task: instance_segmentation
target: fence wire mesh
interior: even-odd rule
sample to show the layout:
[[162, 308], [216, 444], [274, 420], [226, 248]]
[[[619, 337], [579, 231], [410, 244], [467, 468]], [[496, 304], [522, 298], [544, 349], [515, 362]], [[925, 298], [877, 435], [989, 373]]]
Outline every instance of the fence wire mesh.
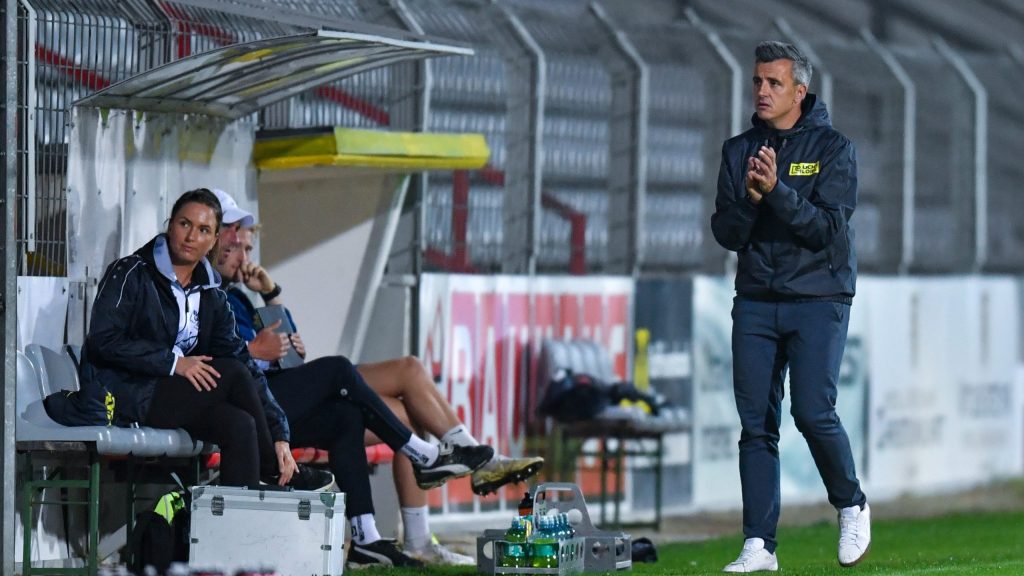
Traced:
[[913, 270], [924, 273], [944, 273], [969, 270], [973, 264], [974, 248], [974, 156], [974, 96], [956, 70], [934, 50], [895, 48], [894, 53], [915, 83], [917, 90], [917, 116], [914, 216]]
[[[612, 110], [611, 74], [598, 55], [600, 47], [597, 43], [607, 38], [581, 3], [571, 7], [563, 3], [559, 12], [517, 6], [516, 12], [544, 54], [546, 69], [546, 84], [543, 135], [543, 194], [586, 215], [584, 247], [587, 271], [602, 271], [608, 260], [608, 227], [609, 195], [608, 178], [610, 121]], [[538, 267], [545, 270], [566, 271], [572, 258], [571, 223], [561, 214], [548, 210], [541, 215]]]
[[[902, 176], [903, 170], [904, 92], [902, 87], [889, 72], [880, 58], [863, 44], [833, 42], [815, 46], [826, 70], [832, 74], [833, 84], [830, 113], [834, 126], [854, 142], [857, 149], [858, 175], [858, 204], [852, 220], [856, 233], [856, 244], [859, 271], [872, 273], [896, 273], [901, 259], [903, 203]], [[872, 82], [863, 82], [870, 77]]]
[[[523, 125], [509, 125], [511, 101], [509, 55], [492, 36], [497, 11], [487, 2], [432, 0], [400, 3], [387, 0], [289, 0], [260, 6], [244, 0], [211, 0], [205, 3], [146, 0], [21, 0], [18, 63], [26, 80], [19, 88], [19, 191], [17, 196], [18, 274], [63, 276], [66, 258], [66, 181], [69, 108], [75, 100], [134, 75], [176, 59], [244, 41], [309, 30], [284, 15], [405, 26], [397, 15], [402, 5], [426, 33], [472, 44], [476, 56], [432, 61], [431, 112], [416, 129], [484, 133], [493, 153], [488, 168], [465, 175], [466, 194], [458, 192], [462, 176], [434, 173], [419, 201], [424, 229], [409, 249], [422, 252], [428, 268], [485, 272], [500, 271], [507, 237], [505, 172], [510, 141], [530, 141]], [[1024, 225], [1011, 194], [1021, 175], [1022, 105], [1014, 97], [1024, 86], [1024, 63], [992, 52], [967, 54], [967, 62], [988, 92], [987, 195], [981, 220], [976, 216], [975, 95], [947, 59], [925, 42], [917, 47], [894, 47], [895, 56], [916, 86], [915, 186], [912, 272], [943, 273], [972, 271], [976, 252], [984, 254], [985, 271], [1018, 272], [1024, 268]], [[620, 14], [617, 22], [649, 68], [646, 198], [641, 235], [646, 272], [720, 271], [723, 254], [707, 232], [721, 141], [728, 135], [730, 73], [702, 35], [682, 24], [639, 27]], [[507, 3], [542, 49], [547, 65], [542, 184], [544, 193], [588, 217], [585, 245], [588, 272], [604, 271], [608, 260], [609, 148], [613, 93], [608, 65], [597, 56], [599, 44], [608, 40], [583, 2], [518, 0]], [[903, 227], [903, 89], [874, 52], [858, 41], [819, 35], [808, 38], [833, 80], [831, 111], [835, 125], [858, 145], [861, 200], [854, 219], [862, 271], [888, 274], [900, 270]], [[346, 126], [388, 129], [397, 103], [416, 96], [425, 86], [401, 85], [393, 67], [364, 73], [311, 91], [262, 111], [259, 121], [267, 128]], [[572, 257], [571, 226], [564, 216], [547, 209], [539, 215], [539, 270], [562, 273]], [[723, 39], [746, 73], [759, 35], [728, 25], [727, 14], [718, 14]], [[745, 78], [741, 105], [744, 128], [749, 117], [749, 85]], [[819, 92], [820, 70], [810, 88]]]
[[1024, 164], [1018, 156], [1024, 147], [1024, 103], [1019, 96], [1024, 93], [1024, 64], [1005, 55], [981, 57], [975, 55], [967, 60], [987, 91], [989, 132], [987, 162], [988, 189], [987, 202], [987, 250], [986, 269], [996, 272], [1018, 272], [1024, 268], [1024, 212], [1016, 195], [1024, 178]]
[[715, 188], [706, 184], [714, 181], [722, 139], [727, 137], [730, 110], [729, 70], [711, 64], [720, 61], [701, 33], [690, 26], [673, 26], [650, 30], [627, 29], [649, 71], [649, 113], [647, 139], [647, 164], [646, 207], [642, 230], [644, 249], [644, 271], [675, 271], [700, 269], [704, 260], [704, 241], [709, 238], [708, 212], [713, 206]]
[[[389, 100], [390, 66], [362, 73], [317, 87], [286, 101], [268, 107], [261, 115], [261, 126], [268, 129], [295, 129], [330, 126], [341, 126], [359, 128], [386, 129], [391, 125]], [[376, 2], [367, 2], [366, 8], [353, 0], [286, 0], [277, 3], [278, 7], [302, 14], [376, 23], [381, 22], [396, 27], [400, 27], [398, 22], [390, 20], [385, 6]]]
[[[471, 5], [431, 1], [407, 3], [411, 14], [427, 34], [440, 36], [471, 44], [476, 52], [473, 58], [442, 58], [430, 62], [433, 83], [430, 95], [430, 113], [426, 127], [429, 131], [462, 133], [475, 132], [484, 134], [492, 153], [486, 169], [456, 177], [452, 172], [431, 173], [422, 203], [425, 263], [428, 269], [452, 268], [484, 272], [500, 270], [504, 235], [504, 178], [508, 105], [507, 72], [502, 54], [489, 35], [485, 11]], [[468, 195], [461, 188], [464, 177], [468, 187]]]

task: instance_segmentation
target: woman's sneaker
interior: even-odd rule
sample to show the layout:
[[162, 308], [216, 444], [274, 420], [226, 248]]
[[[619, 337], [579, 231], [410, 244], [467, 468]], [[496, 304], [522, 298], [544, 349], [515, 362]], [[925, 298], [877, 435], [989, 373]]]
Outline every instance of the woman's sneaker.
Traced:
[[443, 442], [438, 446], [439, 454], [435, 462], [428, 466], [419, 466], [414, 464], [413, 469], [418, 486], [425, 491], [440, 486], [451, 479], [468, 475], [485, 465], [491, 460], [494, 454], [493, 448], [485, 445], [471, 446], [461, 446]]
[[347, 568], [356, 569], [377, 566], [386, 566], [419, 568], [424, 567], [424, 563], [406, 554], [399, 549], [395, 541], [390, 539], [381, 539], [368, 544], [358, 544], [353, 541], [348, 557]]

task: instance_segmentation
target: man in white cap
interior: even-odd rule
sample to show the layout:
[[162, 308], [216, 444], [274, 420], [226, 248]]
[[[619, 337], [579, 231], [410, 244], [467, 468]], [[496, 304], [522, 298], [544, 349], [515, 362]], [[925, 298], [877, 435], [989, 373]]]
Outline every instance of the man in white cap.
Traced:
[[[414, 428], [426, 430], [446, 442], [462, 446], [478, 446], [478, 442], [458, 419], [419, 360], [410, 356], [403, 358], [356, 366], [360, 376], [392, 409]], [[473, 558], [452, 552], [433, 540], [429, 526], [426, 493], [417, 486], [407, 459], [396, 458], [394, 468], [404, 527], [404, 551], [415, 558], [434, 564], [475, 565]], [[244, 224], [244, 214], [225, 212], [224, 225], [236, 228], [236, 243], [219, 251], [216, 267], [225, 280], [243, 284], [260, 295], [266, 304], [283, 304], [280, 287], [265, 270], [249, 258], [253, 245], [253, 232], [250, 226], [234, 226], [233, 218]], [[257, 333], [252, 320], [254, 309], [250, 301], [236, 286], [228, 290], [228, 298], [236, 317], [236, 326], [241, 337], [249, 343], [250, 353], [258, 360], [273, 362], [281, 359], [292, 345], [304, 357], [305, 350], [300, 336], [296, 332], [289, 337], [266, 328]], [[536, 474], [544, 464], [540, 457], [512, 458], [495, 453], [491, 460], [472, 475], [472, 490], [478, 494], [492, 493], [508, 483], [522, 481]], [[357, 542], [352, 549], [358, 559], [360, 546]]]
[[237, 233], [240, 229], [253, 227], [256, 222], [255, 218], [251, 213], [241, 209], [233, 197], [222, 190], [215, 188], [211, 189], [220, 201], [222, 212], [222, 225], [218, 241], [218, 247], [232, 247], [238, 244]]

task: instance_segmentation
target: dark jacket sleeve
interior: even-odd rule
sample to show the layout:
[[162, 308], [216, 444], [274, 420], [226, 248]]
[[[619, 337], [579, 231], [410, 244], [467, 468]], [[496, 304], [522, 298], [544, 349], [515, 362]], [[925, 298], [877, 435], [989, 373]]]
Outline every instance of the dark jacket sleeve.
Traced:
[[233, 288], [226, 291], [227, 299], [234, 316], [236, 331], [240, 338], [246, 342], [250, 342], [254, 340], [257, 334], [253, 320], [254, 309], [246, 297], [238, 290]]
[[822, 159], [814, 191], [807, 199], [779, 180], [773, 191], [765, 196], [765, 201], [782, 222], [787, 224], [794, 235], [810, 250], [819, 251], [831, 246], [835, 238], [844, 232], [856, 206], [857, 198], [856, 152], [853, 143], [837, 133]]
[[102, 280], [93, 306], [90, 327], [85, 343], [88, 356], [92, 363], [110, 366], [136, 374], [150, 376], [169, 376], [174, 363], [173, 344], [152, 339], [152, 334], [143, 335], [135, 334], [132, 325], [133, 319], [140, 314], [145, 291], [155, 289], [145, 263], [138, 257], [130, 256], [116, 261], [108, 268]]
[[722, 148], [722, 161], [720, 166], [714, 212], [711, 218], [712, 233], [719, 244], [728, 250], [739, 251], [748, 243], [760, 209], [750, 199], [744, 190], [737, 191], [734, 184], [735, 180], [734, 175], [730, 173], [728, 142]]
[[235, 324], [235, 318], [225, 293], [219, 289], [214, 289], [216, 296], [215, 300], [217, 308], [214, 315], [213, 337], [210, 344], [211, 355], [218, 357], [227, 357], [236, 358], [247, 367], [257, 384], [257, 391], [261, 400], [273, 440], [290, 442], [290, 430], [286, 415], [272, 394], [265, 375], [250, 356], [245, 342], [238, 335]]

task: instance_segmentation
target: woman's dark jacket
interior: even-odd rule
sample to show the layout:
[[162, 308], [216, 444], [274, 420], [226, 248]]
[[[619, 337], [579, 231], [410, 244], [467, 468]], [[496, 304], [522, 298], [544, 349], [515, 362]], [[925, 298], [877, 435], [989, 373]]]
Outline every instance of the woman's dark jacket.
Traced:
[[[715, 238], [723, 247], [739, 253], [735, 287], [739, 297], [776, 301], [819, 299], [849, 302], [855, 294], [856, 266], [853, 230], [848, 223], [857, 203], [856, 151], [853, 143], [832, 127], [825, 105], [809, 93], [802, 103], [802, 115], [793, 128], [781, 131], [773, 129], [753, 115], [753, 128], [724, 142], [712, 230]], [[777, 153], [778, 185], [756, 205], [749, 199], [745, 189], [747, 162], [766, 143]]]
[[[88, 335], [82, 353], [80, 373], [82, 392], [80, 402], [85, 410], [94, 409], [108, 391], [115, 397], [113, 424], [122, 425], [144, 422], [158, 378], [170, 376], [175, 357], [172, 351], [178, 330], [179, 309], [170, 285], [174, 277], [165, 237], [161, 234], [131, 255], [116, 261], [109, 266], [99, 286]], [[237, 359], [247, 366], [256, 382], [274, 441], [288, 441], [290, 435], [286, 416], [269, 390], [265, 376], [252, 360], [245, 344], [236, 334], [233, 316], [224, 292], [219, 288], [220, 277], [204, 257], [193, 273], [192, 284], [201, 286], [198, 342], [189, 354]]]

